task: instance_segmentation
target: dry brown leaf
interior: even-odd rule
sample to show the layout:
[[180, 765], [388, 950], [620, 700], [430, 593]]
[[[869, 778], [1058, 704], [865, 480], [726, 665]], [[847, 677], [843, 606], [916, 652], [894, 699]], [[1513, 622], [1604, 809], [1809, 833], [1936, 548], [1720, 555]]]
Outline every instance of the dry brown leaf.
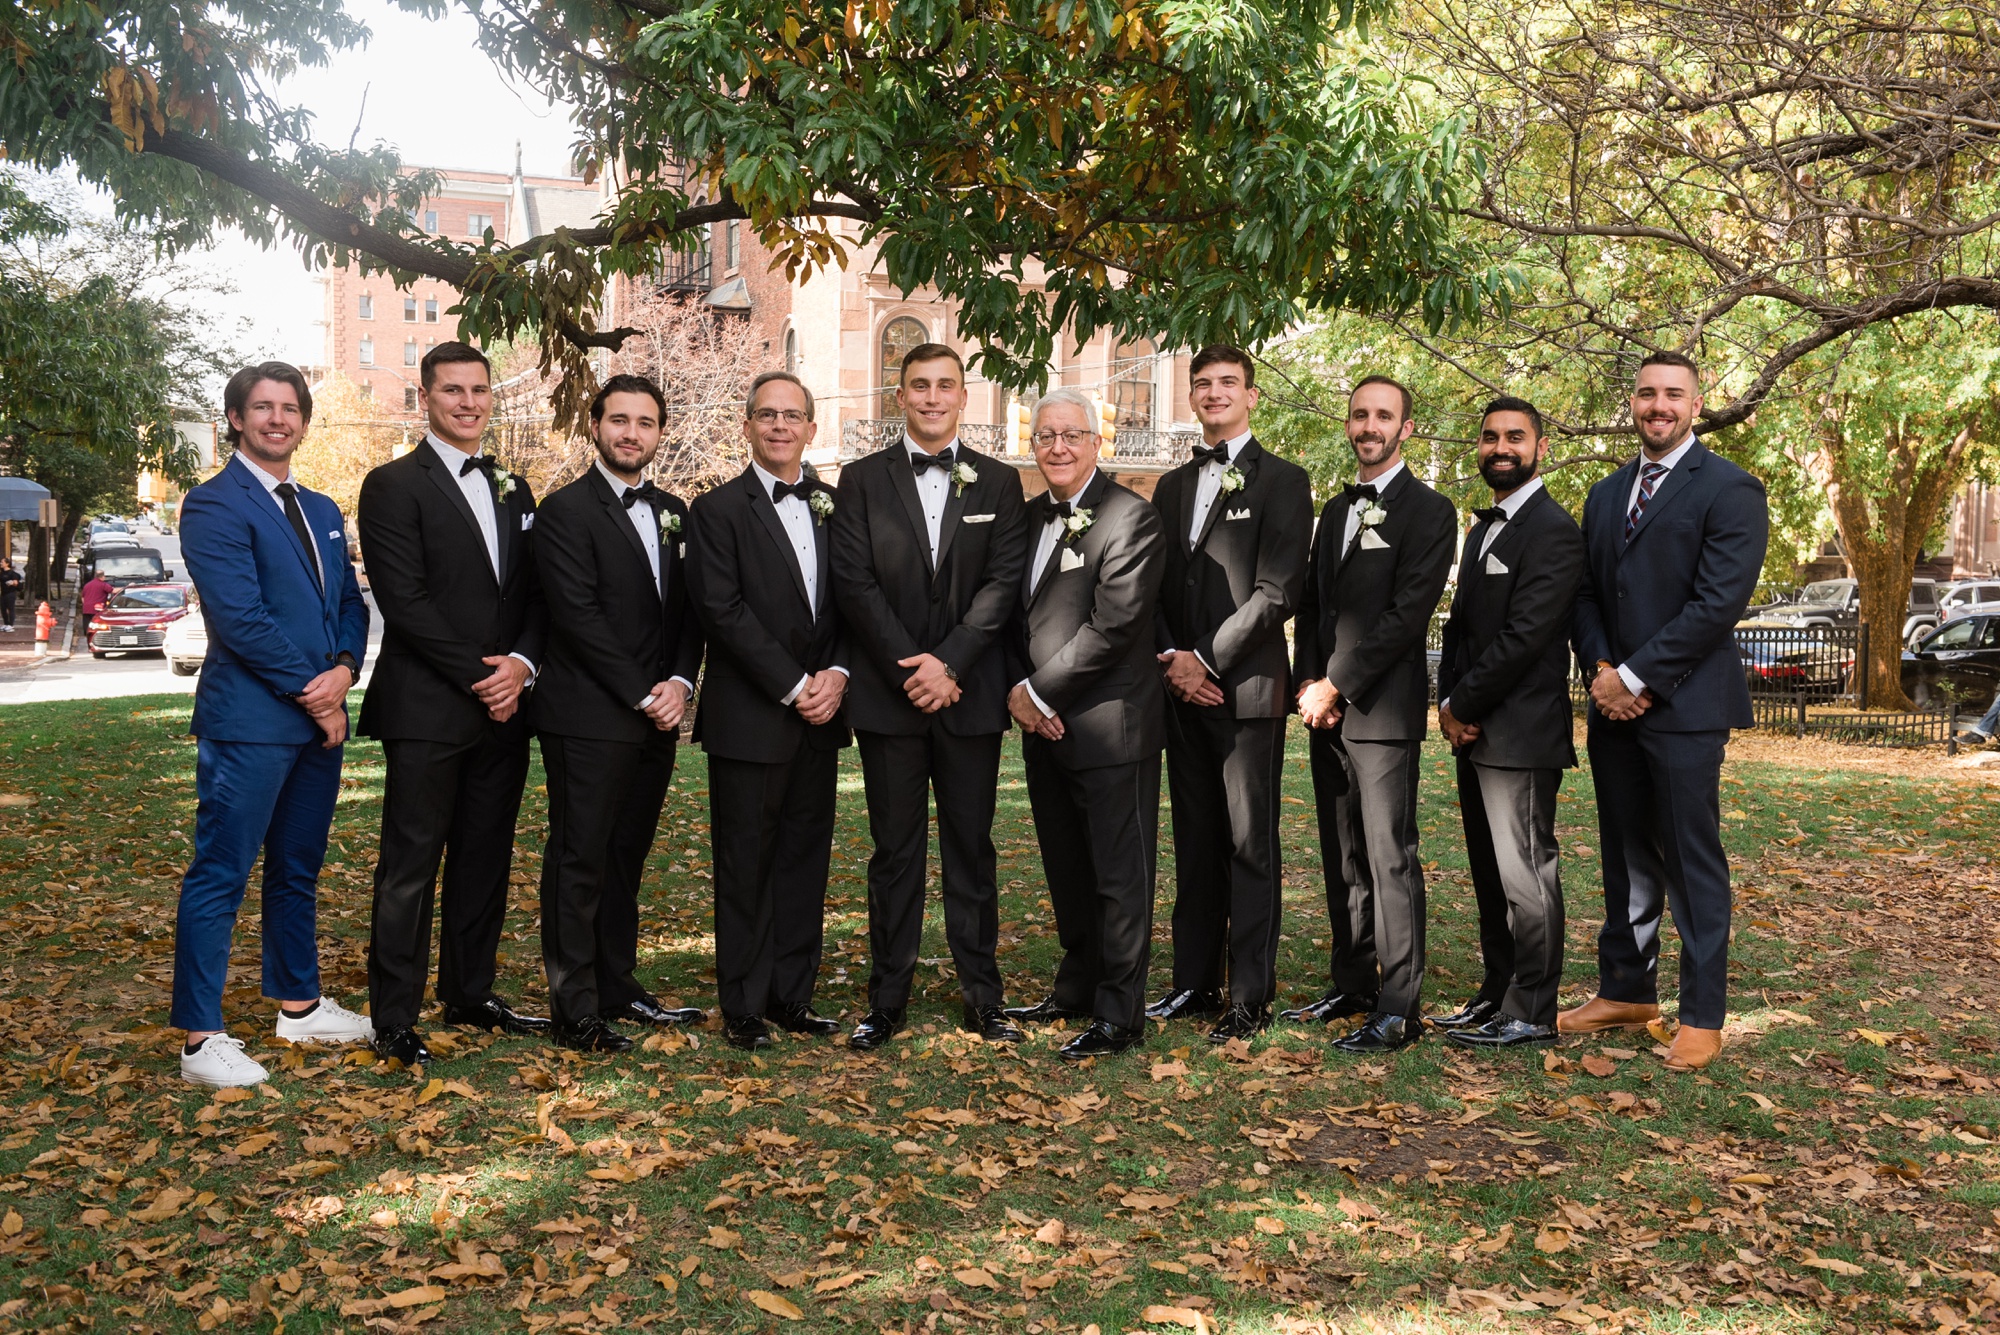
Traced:
[[1121, 1204], [1130, 1209], [1140, 1212], [1167, 1209], [1179, 1203], [1182, 1198], [1177, 1194], [1161, 1193], [1141, 1190], [1128, 1193], [1121, 1198]]
[[769, 1314], [789, 1320], [797, 1320], [803, 1317], [802, 1309], [783, 1297], [764, 1290], [749, 1290], [743, 1294], [754, 1306]]
[[983, 1268], [975, 1267], [952, 1272], [954, 1280], [970, 1287], [999, 1289], [1000, 1285], [993, 1275]]
[[1199, 1310], [1184, 1307], [1153, 1304], [1147, 1306], [1142, 1313], [1142, 1321], [1148, 1324], [1160, 1323], [1177, 1325], [1197, 1332], [1202, 1335], [1210, 1329], [1204, 1315]]
[[1034, 1239], [1046, 1245], [1059, 1246], [1064, 1243], [1066, 1236], [1066, 1225], [1060, 1220], [1051, 1218], [1035, 1232]]
[[814, 1286], [814, 1293], [819, 1294], [839, 1292], [863, 1281], [873, 1273], [856, 1271], [840, 1276], [819, 1280]]
[[444, 1301], [448, 1295], [444, 1287], [437, 1285], [422, 1285], [387, 1295], [387, 1302], [391, 1307], [399, 1309], [423, 1304]]
[[1285, 1226], [1281, 1220], [1270, 1216], [1257, 1216], [1253, 1222], [1254, 1228], [1259, 1232], [1274, 1236], [1281, 1235], [1285, 1232]]
[[1857, 1276], [1867, 1273], [1865, 1267], [1837, 1258], [1823, 1257], [1808, 1249], [1800, 1258], [1800, 1264], [1810, 1268], [1822, 1269], [1837, 1274], [1847, 1276]]
[[707, 1235], [707, 1245], [720, 1249], [727, 1250], [735, 1247], [741, 1240], [741, 1233], [719, 1226], [710, 1226]]
[[1608, 1058], [1600, 1055], [1590, 1055], [1582, 1058], [1580, 1065], [1589, 1074], [1598, 1078], [1608, 1078], [1617, 1072], [1617, 1064]]
[[1544, 1227], [1535, 1238], [1535, 1246], [1538, 1251], [1553, 1254], [1568, 1250], [1572, 1243], [1572, 1236], [1568, 1229], [1555, 1227]]
[[1151, 1068], [1151, 1080], [1156, 1082], [1187, 1075], [1190, 1069], [1185, 1062], [1176, 1059], [1168, 1061], [1154, 1063]]

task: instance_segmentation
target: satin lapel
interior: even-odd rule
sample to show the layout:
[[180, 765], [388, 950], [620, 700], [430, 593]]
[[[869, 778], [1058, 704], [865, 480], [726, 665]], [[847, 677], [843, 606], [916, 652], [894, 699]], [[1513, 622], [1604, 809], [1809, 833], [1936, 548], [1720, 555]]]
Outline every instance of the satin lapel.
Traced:
[[600, 502], [609, 518], [627, 541], [646, 579], [652, 579], [652, 566], [638, 534], [630, 522], [628, 512], [601, 473], [592, 468], [590, 476]]
[[[313, 555], [304, 549], [282, 509], [282, 501], [272, 493], [265, 490], [257, 479], [248, 474], [251, 465], [233, 459], [232, 464], [244, 471], [237, 480], [246, 493], [245, 499], [254, 514], [262, 516], [266, 526], [296, 554], [309, 582], [318, 582], [323, 598], [331, 581], [316, 574], [313, 564]], [[308, 517], [307, 530], [310, 535], [314, 530]]]
[[[1190, 548], [1191, 553], [1202, 548], [1219, 520], [1223, 517], [1232, 498], [1240, 497], [1254, 481], [1263, 450], [1253, 436], [1237, 454], [1232, 464], [1244, 477], [1244, 486], [1241, 491], [1232, 493], [1219, 490], [1204, 519], [1203, 527]], [[1192, 512], [1192, 500], [1190, 506], [1190, 519]]]
[[515, 514], [511, 505], [499, 496], [497, 486], [489, 478], [488, 485], [493, 497], [498, 558], [499, 582], [504, 588], [518, 545], [518, 531], [519, 517]]
[[1550, 500], [1545, 489], [1529, 498], [1495, 538], [1487, 554], [1500, 558], [1504, 564], [1510, 564], [1512, 558], [1527, 540], [1525, 523], [1540, 504]]
[[[1655, 491], [1629, 537], [1624, 541], [1624, 549], [1628, 550], [1645, 531], [1662, 509], [1682, 490], [1691, 483], [1694, 471], [1698, 469], [1707, 452], [1698, 439], [1676, 467], [1671, 469]], [[1623, 516], [1621, 512], [1621, 536]]]
[[[1087, 531], [1067, 541], [1060, 535], [1052, 548], [1046, 564], [1029, 597], [1028, 606], [1031, 610], [1061, 572], [1061, 554], [1066, 550], [1077, 550], [1089, 535]], [[1076, 499], [1076, 509], [1091, 509], [1097, 505], [1110, 481], [1100, 469], [1085, 489]]]
[[775, 544], [783, 567], [790, 575], [796, 591], [812, 612], [799, 562], [790, 547], [789, 536], [775, 507], [761, 480], [747, 470], [738, 483], [747, 490], [749, 506]]
[[824, 608], [830, 605], [831, 580], [830, 569], [830, 544], [827, 519], [815, 514], [813, 520], [813, 533], [816, 551], [817, 589], [819, 594], [820, 606], [813, 609], [813, 618], [816, 624]]
[[907, 460], [908, 447], [899, 440], [884, 452], [890, 454], [887, 467], [890, 483], [902, 504], [916, 537], [918, 549], [925, 559], [927, 571], [934, 578], [937, 567], [930, 557], [930, 541], [921, 501], [915, 485], [914, 472]]
[[[941, 520], [936, 567], [940, 572], [943, 568], [965, 509], [964, 491], [978, 483], [968, 484], [968, 488], [960, 488], [955, 481], [948, 481], [945, 504]], [[962, 443], [956, 455], [960, 461], [964, 461], [965, 451]], [[988, 463], [988, 467], [1003, 466]], [[980, 471], [979, 466], [974, 464], [975, 471]]]
[[[1377, 498], [1379, 503], [1389, 514], [1378, 529], [1396, 521], [1396, 513], [1389, 508], [1405, 488], [1411, 477], [1407, 465], [1399, 472], [1387, 490]], [[1339, 569], [1343, 570], [1352, 556], [1360, 550], [1361, 529], [1357, 526], [1353, 540], [1342, 553]], [[1345, 511], [1342, 516], [1343, 532], [1345, 524]]]
[[[447, 498], [460, 515], [470, 531], [477, 551], [485, 555], [485, 538], [470, 505], [444, 461], [438, 457], [434, 448], [425, 440], [417, 444], [419, 467], [423, 469], [432, 482]], [[496, 503], [496, 529], [500, 524], [500, 517], [505, 509]], [[482, 562], [492, 574], [491, 562]]]
[[1190, 536], [1203, 464], [1190, 469], [1184, 476], [1178, 507], [1178, 516], [1174, 539], [1181, 546], [1186, 554], [1191, 555], [1198, 544]]

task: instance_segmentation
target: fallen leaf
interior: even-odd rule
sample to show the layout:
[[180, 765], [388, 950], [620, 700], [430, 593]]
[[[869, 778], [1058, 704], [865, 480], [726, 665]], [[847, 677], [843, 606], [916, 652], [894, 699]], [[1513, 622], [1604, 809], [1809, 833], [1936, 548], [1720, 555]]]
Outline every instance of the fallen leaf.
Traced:
[[783, 1297], [764, 1290], [748, 1290], [744, 1295], [754, 1306], [769, 1314], [789, 1320], [797, 1320], [803, 1317], [802, 1309]]
[[1548, 1227], [1540, 1231], [1535, 1238], [1535, 1246], [1538, 1251], [1553, 1254], [1567, 1250], [1572, 1245], [1572, 1235], [1567, 1229]]
[[1732, 1184], [1743, 1185], [1768, 1186], [1775, 1185], [1776, 1178], [1770, 1174], [1757, 1172], [1736, 1175], [1727, 1180]]
[[1190, 1070], [1186, 1063], [1177, 1059], [1168, 1061], [1154, 1063], [1151, 1068], [1151, 1080], [1157, 1082], [1186, 1075]]
[[1822, 1257], [1809, 1249], [1800, 1257], [1800, 1264], [1810, 1268], [1822, 1269], [1837, 1274], [1847, 1276], [1858, 1276], [1866, 1273], [1865, 1267], [1837, 1258]]
[[1608, 1058], [1600, 1055], [1590, 1055], [1582, 1058], [1580, 1065], [1590, 1075], [1599, 1078], [1608, 1078], [1617, 1072], [1617, 1064]]
[[993, 1275], [984, 1269], [977, 1267], [953, 1272], [954, 1280], [970, 1287], [999, 1289], [1000, 1285]]
[[862, 1272], [856, 1271], [841, 1276], [819, 1280], [814, 1286], [814, 1293], [819, 1294], [839, 1292], [861, 1282], [868, 1277], [871, 1272]]
[[448, 1295], [444, 1287], [436, 1285], [423, 1285], [400, 1291], [386, 1297], [390, 1306], [397, 1309], [445, 1300]]
[[1034, 1240], [1054, 1247], [1062, 1245], [1066, 1237], [1066, 1227], [1062, 1221], [1051, 1218], [1034, 1233]]
[[709, 1246], [725, 1250], [735, 1247], [741, 1240], [741, 1233], [718, 1226], [709, 1226], [706, 1242]]
[[1254, 1228], [1259, 1232], [1274, 1236], [1281, 1235], [1285, 1232], [1285, 1226], [1282, 1221], [1274, 1217], [1266, 1216], [1257, 1216], [1253, 1222]]
[[1141, 1318], [1144, 1323], [1166, 1323], [1176, 1325], [1203, 1333], [1209, 1328], [1202, 1313], [1195, 1309], [1157, 1304], [1151, 1304], [1143, 1310]]

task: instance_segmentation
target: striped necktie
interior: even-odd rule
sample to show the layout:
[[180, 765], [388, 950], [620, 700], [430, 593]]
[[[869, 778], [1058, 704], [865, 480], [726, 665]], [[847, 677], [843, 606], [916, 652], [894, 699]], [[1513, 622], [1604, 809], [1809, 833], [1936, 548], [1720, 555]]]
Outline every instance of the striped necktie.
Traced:
[[1659, 463], [1648, 463], [1643, 467], [1638, 494], [1626, 518], [1624, 529], [1624, 539], [1629, 542], [1660, 480], [1669, 470], [1666, 465]]

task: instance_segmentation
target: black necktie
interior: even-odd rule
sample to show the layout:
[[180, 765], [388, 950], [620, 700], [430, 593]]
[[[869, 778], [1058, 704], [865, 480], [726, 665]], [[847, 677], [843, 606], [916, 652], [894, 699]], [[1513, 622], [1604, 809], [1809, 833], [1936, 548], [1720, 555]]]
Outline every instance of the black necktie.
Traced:
[[286, 516], [294, 532], [307, 554], [309, 567], [312, 571], [316, 588], [323, 593], [324, 585], [320, 571], [315, 547], [300, 506], [296, 497], [297, 489], [290, 481], [276, 485], [275, 492], [281, 499]]
[[622, 493], [622, 503], [628, 510], [637, 502], [644, 501], [657, 507], [661, 493], [655, 484], [649, 481], [638, 487], [629, 487]]
[[1032, 504], [1035, 509], [1035, 520], [1042, 525], [1069, 517], [1074, 511], [1074, 505], [1068, 501], [1056, 502], [1050, 493], [1045, 492], [1035, 498]]
[[1373, 484], [1357, 484], [1345, 487], [1343, 491], [1343, 497], [1351, 505], [1362, 499], [1371, 500], [1377, 499], [1377, 490]]
[[1191, 456], [1198, 465], [1211, 461], [1227, 466], [1229, 462], [1229, 452], [1227, 441], [1211, 447], [1199, 445], [1192, 447]]
[[468, 457], [462, 462], [459, 471], [459, 476], [464, 477], [476, 469], [485, 472], [490, 480], [494, 472], [495, 462], [493, 457], [482, 455]]
[[1499, 523], [1506, 522], [1508, 517], [1506, 511], [1499, 506], [1484, 508], [1474, 508], [1473, 513], [1477, 520], [1493, 523]]
[[932, 468], [948, 471], [952, 468], [954, 462], [951, 450], [948, 448], [935, 455], [920, 451], [911, 451], [909, 455], [913, 471], [919, 475]]
[[791, 496], [795, 496], [802, 500], [809, 502], [812, 490], [812, 482], [802, 477], [799, 481], [793, 483], [775, 482], [772, 491], [773, 504], [779, 503]]

